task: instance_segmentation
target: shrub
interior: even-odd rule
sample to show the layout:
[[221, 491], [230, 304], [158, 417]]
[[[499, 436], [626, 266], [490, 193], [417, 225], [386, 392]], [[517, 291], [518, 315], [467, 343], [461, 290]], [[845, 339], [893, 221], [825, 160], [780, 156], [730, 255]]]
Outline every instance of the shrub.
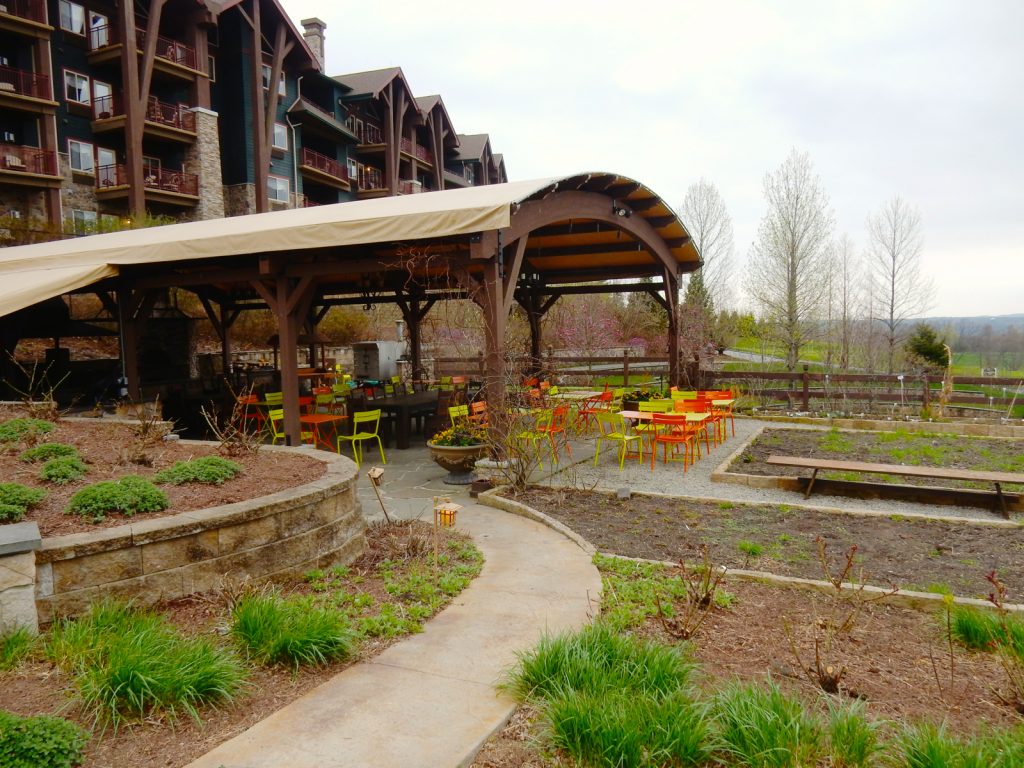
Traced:
[[160, 511], [168, 508], [169, 502], [164, 492], [157, 488], [149, 481], [136, 476], [127, 476], [116, 481], [104, 481], [87, 486], [78, 491], [70, 500], [68, 512], [92, 518], [93, 522], [99, 522], [110, 512], [119, 512], [127, 516], [147, 512]]
[[31, 418], [14, 418], [0, 424], [0, 443], [14, 442], [51, 432], [55, 428], [55, 424], [49, 421]]
[[863, 702], [857, 701], [848, 705], [831, 705], [828, 727], [829, 742], [828, 750], [832, 768], [870, 768], [874, 763], [875, 756], [881, 749], [878, 739], [878, 725], [865, 717]]
[[220, 485], [242, 472], [242, 467], [235, 462], [216, 456], [207, 456], [188, 461], [181, 461], [155, 475], [154, 479], [156, 483], [180, 485], [186, 483], [199, 483]]
[[723, 751], [733, 757], [736, 762], [751, 768], [798, 768], [815, 764], [822, 751], [822, 737], [820, 724], [816, 717], [806, 711], [799, 700], [786, 696], [774, 683], [770, 682], [766, 686], [735, 684], [724, 689], [716, 697], [714, 703], [714, 718]]
[[354, 643], [353, 635], [342, 615], [332, 609], [313, 606], [312, 601], [301, 599], [286, 600], [276, 595], [263, 596], [251, 595], [240, 600], [233, 612], [232, 634], [251, 656], [262, 663], [290, 665], [295, 668], [305, 665], [321, 665], [333, 660], [343, 660], [351, 655]]
[[42, 443], [23, 452], [20, 456], [21, 461], [30, 462], [47, 461], [54, 458], [73, 457], [77, 457], [78, 453], [77, 449], [70, 445], [59, 443]]
[[85, 475], [88, 469], [84, 462], [76, 456], [66, 456], [47, 460], [40, 472], [40, 478], [44, 481], [62, 485], [76, 481]]
[[38, 768], [43, 765], [49, 768], [71, 768], [81, 763], [83, 749], [88, 740], [87, 734], [76, 725], [64, 719], [48, 716], [22, 717], [0, 710], [0, 764], [6, 768]]
[[113, 601], [91, 605], [88, 613], [74, 621], [65, 621], [52, 631], [47, 647], [48, 657], [70, 674], [78, 694], [97, 722], [119, 724], [124, 718], [141, 718], [164, 713], [173, 717], [182, 709], [198, 721], [198, 707], [231, 699], [240, 691], [244, 678], [244, 667], [235, 655], [204, 638], [185, 638], [161, 614]]
[[44, 490], [32, 488], [19, 483], [0, 483], [0, 520], [6, 520], [13, 522], [21, 519], [29, 508], [38, 504], [45, 498], [46, 494]]
[[17, 666], [31, 651], [36, 638], [23, 626], [0, 635], [0, 670], [10, 670]]

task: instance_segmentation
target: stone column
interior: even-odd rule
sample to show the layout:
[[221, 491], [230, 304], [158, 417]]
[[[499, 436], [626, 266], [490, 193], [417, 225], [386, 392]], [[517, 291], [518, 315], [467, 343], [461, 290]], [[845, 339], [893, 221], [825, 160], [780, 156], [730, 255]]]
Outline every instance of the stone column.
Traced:
[[188, 172], [198, 174], [198, 183], [199, 201], [191, 217], [194, 220], [223, 218], [225, 214], [224, 190], [221, 169], [221, 155], [219, 143], [218, 120], [218, 113], [201, 107], [196, 107], [191, 110], [195, 115], [197, 138], [186, 154], [184, 169]]
[[41, 541], [38, 526], [33, 521], [0, 526], [0, 635], [24, 626], [34, 633], [38, 631], [38, 619], [35, 600], [36, 594], [36, 577], [35, 550], [40, 547]]

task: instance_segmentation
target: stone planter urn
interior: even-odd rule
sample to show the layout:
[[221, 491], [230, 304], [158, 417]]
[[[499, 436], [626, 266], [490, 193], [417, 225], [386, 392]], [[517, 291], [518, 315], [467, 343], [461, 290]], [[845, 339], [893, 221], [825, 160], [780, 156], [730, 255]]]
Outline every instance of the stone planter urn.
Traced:
[[451, 446], [437, 445], [427, 442], [432, 460], [449, 473], [443, 480], [446, 484], [459, 485], [467, 485], [472, 483], [474, 479], [472, 472], [476, 461], [487, 454], [487, 446], [482, 444], [463, 446]]

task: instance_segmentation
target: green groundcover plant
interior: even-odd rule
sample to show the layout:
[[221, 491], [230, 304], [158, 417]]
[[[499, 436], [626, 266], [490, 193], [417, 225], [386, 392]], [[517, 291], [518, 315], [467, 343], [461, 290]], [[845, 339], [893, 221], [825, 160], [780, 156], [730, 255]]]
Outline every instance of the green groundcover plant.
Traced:
[[149, 481], [137, 476], [127, 476], [115, 481], [104, 481], [87, 486], [74, 494], [69, 503], [68, 512], [90, 518], [95, 522], [103, 521], [108, 513], [116, 512], [129, 516], [139, 513], [162, 511], [170, 505], [166, 494]]
[[169, 468], [157, 473], [154, 478], [156, 483], [178, 485], [188, 483], [196, 483], [221, 485], [242, 472], [242, 466], [235, 462], [216, 456], [208, 456], [185, 461], [179, 461]]
[[46, 434], [52, 431], [56, 425], [52, 422], [44, 420], [31, 418], [14, 418], [0, 423], [0, 443], [16, 442], [30, 436]]
[[78, 726], [64, 719], [48, 716], [23, 717], [0, 710], [0, 766], [7, 768], [71, 768], [81, 763], [83, 749], [88, 740], [88, 735]]
[[43, 443], [26, 450], [19, 457], [22, 461], [31, 462], [47, 461], [55, 458], [72, 457], [78, 457], [78, 450], [73, 446], [61, 443]]
[[29, 508], [38, 504], [45, 498], [46, 492], [40, 489], [34, 489], [19, 483], [0, 483], [0, 522], [16, 522], [22, 519]]
[[51, 459], [45, 462], [40, 472], [40, 477], [43, 481], [61, 485], [72, 483], [82, 478], [89, 471], [87, 466], [78, 456], [64, 456]]

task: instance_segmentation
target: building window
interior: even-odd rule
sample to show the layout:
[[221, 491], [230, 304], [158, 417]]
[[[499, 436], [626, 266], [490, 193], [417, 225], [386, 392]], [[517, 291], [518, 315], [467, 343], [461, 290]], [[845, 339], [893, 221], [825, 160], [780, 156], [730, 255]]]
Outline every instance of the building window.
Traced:
[[97, 211], [90, 211], [73, 209], [71, 212], [73, 228], [74, 232], [78, 234], [87, 234], [95, 231], [97, 220]]
[[94, 173], [94, 149], [92, 144], [69, 139], [69, 157], [72, 170], [78, 172], [92, 174]]
[[288, 143], [287, 129], [284, 124], [278, 123], [274, 123], [272, 146], [275, 149], [288, 150]]
[[[262, 67], [262, 85], [265, 90], [269, 90], [272, 73], [272, 69], [270, 65], [263, 64]], [[282, 70], [278, 83], [278, 94], [282, 96], [287, 95], [285, 74]]]
[[290, 193], [289, 180], [281, 177], [270, 176], [268, 179], [268, 198], [274, 201], [288, 203], [290, 198]]
[[356, 181], [358, 178], [358, 164], [356, 160], [350, 158], [347, 161], [348, 176], [351, 181]]
[[65, 93], [65, 97], [67, 101], [85, 105], [90, 105], [90, 82], [88, 77], [66, 69], [64, 73]]
[[60, 0], [59, 7], [60, 27], [65, 30], [75, 34], [84, 36], [86, 34], [85, 11], [84, 6], [65, 0]]
[[216, 82], [216, 60], [212, 55], [208, 55], [207, 60], [208, 69], [207, 72], [210, 82]]

